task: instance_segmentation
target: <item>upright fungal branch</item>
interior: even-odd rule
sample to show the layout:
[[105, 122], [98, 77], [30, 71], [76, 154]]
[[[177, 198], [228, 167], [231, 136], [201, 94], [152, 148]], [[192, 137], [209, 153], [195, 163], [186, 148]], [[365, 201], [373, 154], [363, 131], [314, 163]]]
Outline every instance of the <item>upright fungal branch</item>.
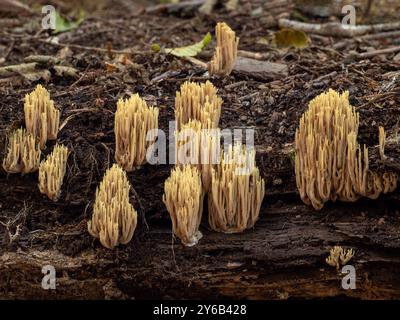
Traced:
[[208, 192], [211, 185], [211, 171], [219, 161], [220, 155], [220, 129], [207, 127], [208, 128], [203, 128], [201, 122], [197, 120], [190, 120], [188, 123], [183, 125], [180, 131], [176, 131], [175, 137], [176, 143], [175, 149], [176, 155], [176, 164], [182, 166], [189, 164], [195, 166], [201, 173], [204, 190]]
[[176, 126], [179, 131], [182, 125], [189, 122], [189, 120], [199, 120], [202, 124], [203, 127], [210, 126], [209, 121], [211, 121], [211, 127], [218, 127], [218, 125], [221, 113], [222, 99], [217, 94], [217, 90], [211, 82], [208, 81], [205, 83], [186, 82], [181, 85], [180, 91], [176, 93], [175, 106], [175, 110]]
[[295, 140], [296, 150], [296, 182], [301, 198], [306, 204], [311, 205], [317, 210], [321, 209], [326, 201], [330, 200], [355, 201], [361, 196], [376, 199], [381, 192], [393, 190], [393, 179], [385, 181], [381, 175], [369, 169], [368, 149], [359, 145], [357, 141], [359, 122], [359, 116], [354, 107], [350, 106], [347, 92], [340, 94], [333, 90], [329, 90], [310, 101], [308, 110], [302, 116], [299, 127], [296, 132]]
[[202, 235], [199, 229], [202, 215], [204, 194], [202, 189], [202, 185], [200, 173], [195, 167], [188, 165], [181, 168], [176, 166], [171, 175], [165, 182], [163, 201], [165, 204], [172, 220], [173, 233], [179, 238], [185, 246], [192, 246], [197, 244]]
[[118, 164], [126, 171], [132, 171], [134, 167], [143, 165], [146, 161], [146, 154], [148, 146], [153, 143], [157, 135], [156, 131], [158, 128], [158, 119], [159, 109], [155, 107], [148, 107], [146, 102], [140, 98], [138, 94], [134, 94], [128, 100], [120, 99], [117, 104], [117, 110], [115, 114], [115, 127], [114, 127], [116, 142], [115, 158]]
[[330, 254], [326, 259], [326, 263], [331, 266], [335, 267], [339, 271], [341, 265], [343, 266], [347, 264], [347, 262], [351, 260], [355, 253], [353, 249], [343, 249], [343, 248], [339, 246], [335, 246], [330, 250]]
[[379, 148], [381, 160], [385, 158], [385, 150], [386, 138], [386, 134], [384, 129], [385, 128], [380, 126], [379, 129]]
[[12, 132], [9, 137], [8, 142], [7, 154], [3, 161], [3, 167], [6, 172], [13, 173], [18, 173], [20, 172], [25, 174], [36, 171], [39, 168], [41, 152], [39, 143], [37, 143], [35, 139], [32, 135], [27, 133], [25, 129], [20, 128]]
[[103, 246], [109, 249], [112, 249], [119, 244], [126, 244], [131, 240], [137, 224], [137, 213], [129, 201], [129, 197], [130, 185], [125, 172], [115, 163], [111, 168], [107, 170], [101, 183], [96, 192], [96, 199], [94, 204], [92, 220], [88, 222], [88, 231], [93, 237], [98, 238]]
[[216, 32], [217, 44], [215, 53], [212, 59], [208, 65], [209, 74], [227, 75], [231, 73], [235, 64], [237, 57], [237, 53], [239, 41], [239, 38], [237, 38], [235, 32], [225, 23], [218, 23], [216, 27]]
[[258, 218], [262, 202], [265, 192], [265, 182], [261, 177], [258, 169], [255, 163], [255, 153], [254, 149], [248, 150], [240, 144], [233, 145], [235, 146], [230, 145], [227, 151], [222, 158], [220, 163], [215, 170], [212, 168], [212, 177], [210, 194], [208, 198], [209, 222], [212, 229], [219, 232], [232, 233], [241, 232], [248, 228], [253, 227]]
[[60, 195], [61, 188], [66, 170], [67, 159], [68, 157], [68, 148], [62, 145], [56, 145], [53, 150], [51, 154], [44, 160], [40, 163], [39, 170], [39, 188], [40, 192], [47, 195], [52, 201], [57, 201]]
[[45, 88], [40, 85], [37, 85], [36, 89], [25, 97], [24, 107], [25, 121], [27, 132], [40, 142], [41, 150], [45, 147], [47, 140], [56, 140], [59, 129], [60, 112], [54, 105], [54, 101], [50, 99], [50, 94]]
[[202, 125], [200, 121], [196, 120], [189, 120], [189, 122], [182, 125], [180, 130], [175, 132], [175, 143], [176, 165], [183, 166], [187, 164], [194, 165], [200, 170], [201, 139]]

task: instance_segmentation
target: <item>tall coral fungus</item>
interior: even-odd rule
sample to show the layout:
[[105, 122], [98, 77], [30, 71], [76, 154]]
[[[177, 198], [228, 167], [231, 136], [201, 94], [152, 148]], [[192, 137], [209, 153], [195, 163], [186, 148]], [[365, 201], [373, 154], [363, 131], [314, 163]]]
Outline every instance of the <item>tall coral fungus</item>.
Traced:
[[117, 110], [115, 114], [115, 123], [114, 127], [116, 143], [115, 160], [125, 171], [132, 171], [134, 167], [143, 165], [146, 161], [146, 155], [147, 149], [154, 141], [156, 137], [156, 129], [158, 129], [158, 119], [159, 109], [155, 107], [149, 107], [145, 101], [140, 98], [138, 94], [134, 94], [128, 99], [120, 99], [117, 104]]
[[125, 172], [115, 163], [111, 168], [107, 170], [101, 183], [96, 192], [96, 199], [94, 205], [92, 218], [88, 223], [88, 231], [93, 237], [98, 238], [104, 247], [111, 249], [120, 244], [125, 244], [130, 241], [136, 228], [137, 222], [137, 213], [129, 201], [129, 197], [130, 185]]
[[56, 140], [59, 129], [60, 112], [54, 105], [54, 101], [50, 99], [50, 94], [45, 88], [40, 85], [37, 85], [36, 89], [32, 92], [26, 95], [25, 98], [24, 107], [25, 121], [27, 132], [33, 136], [40, 144], [42, 150], [45, 146], [47, 140]]
[[165, 181], [165, 191], [163, 199], [171, 218], [172, 222], [173, 231], [176, 236], [181, 239], [182, 243], [186, 246], [192, 246], [196, 244], [202, 236], [199, 227], [201, 220], [203, 208], [203, 204], [204, 192], [203, 193], [200, 173], [197, 168], [190, 165], [188, 165], [181, 167], [177, 167], [172, 171], [171, 176]]
[[40, 163], [39, 170], [39, 188], [40, 192], [47, 195], [52, 201], [57, 201], [60, 195], [61, 188], [66, 170], [67, 161], [68, 155], [68, 148], [62, 145], [56, 145], [53, 150], [51, 154], [44, 160]]
[[12, 132], [9, 137], [6, 157], [3, 160], [3, 167], [6, 172], [11, 173], [28, 173], [33, 172], [38, 170], [40, 162], [40, 158], [41, 154], [40, 146], [32, 135], [27, 133], [25, 129], [21, 128]]
[[[200, 121], [203, 127], [209, 126], [214, 128], [219, 126], [218, 125], [221, 113], [222, 99], [217, 94], [217, 90], [211, 82], [208, 81], [204, 83], [186, 82], [181, 85], [180, 91], [176, 93], [175, 104], [175, 110], [176, 126], [179, 131], [181, 129], [182, 125], [187, 123], [191, 120], [196, 120]], [[212, 123], [208, 124], [209, 120]]]
[[361, 196], [372, 198], [378, 197], [381, 192], [393, 190], [393, 182], [390, 186], [379, 173], [372, 172], [369, 168], [368, 148], [359, 146], [357, 139], [359, 124], [359, 115], [349, 103], [348, 92], [340, 93], [333, 90], [329, 90], [310, 101], [308, 109], [303, 115], [295, 136], [296, 154], [295, 165], [297, 186], [302, 200], [307, 204], [311, 205], [317, 210], [321, 209], [327, 200], [355, 201]]
[[236, 61], [237, 57], [237, 53], [239, 41], [239, 38], [237, 38], [235, 33], [227, 24], [222, 22], [217, 24], [216, 28], [216, 32], [217, 44], [215, 53], [212, 59], [208, 65], [208, 69], [210, 74], [228, 75], [232, 71]]
[[195, 166], [200, 171], [205, 191], [208, 192], [211, 184], [211, 171], [219, 161], [220, 155], [220, 128], [203, 128], [201, 122], [197, 120], [190, 120], [188, 123], [183, 125], [180, 131], [177, 131], [175, 136], [176, 142], [175, 150], [176, 154], [176, 161], [177, 165], [182, 166], [188, 164]]
[[262, 202], [265, 192], [265, 182], [261, 177], [258, 169], [255, 163], [255, 149], [248, 150], [240, 144], [229, 145], [227, 152], [224, 152], [220, 164], [216, 166], [216, 170], [212, 169], [211, 189], [208, 198], [209, 220], [210, 225], [213, 230], [228, 233], [232, 233], [241, 232], [248, 228], [253, 227], [258, 218]]

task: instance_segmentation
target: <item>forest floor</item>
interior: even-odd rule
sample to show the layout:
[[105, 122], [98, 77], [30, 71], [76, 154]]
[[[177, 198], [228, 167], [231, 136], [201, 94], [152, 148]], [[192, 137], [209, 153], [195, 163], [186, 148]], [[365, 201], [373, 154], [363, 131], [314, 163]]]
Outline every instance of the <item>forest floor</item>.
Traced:
[[[389, 136], [396, 134], [400, 119], [400, 50], [382, 53], [377, 50], [400, 46], [400, 35], [377, 37], [360, 36], [348, 38], [309, 34], [311, 43], [304, 49], [276, 49], [269, 40], [278, 27], [278, 18], [296, 19], [300, 14], [289, 1], [255, 1], [241, 1], [237, 10], [230, 12], [218, 5], [209, 16], [198, 13], [196, 6], [180, 8], [158, 7], [152, 2], [120, 1], [118, 5], [106, 4], [86, 17], [79, 27], [57, 35], [57, 41], [49, 42], [50, 34], [40, 28], [41, 14], [25, 12], [0, 14], [0, 68], [29, 62], [32, 55], [50, 55], [56, 59], [39, 63], [34, 71], [0, 72], [0, 150], [5, 154], [7, 133], [24, 125], [23, 98], [39, 83], [45, 84], [61, 113], [62, 127], [57, 140], [48, 144], [45, 154], [49, 153], [56, 142], [65, 144], [70, 150], [67, 170], [60, 199], [53, 203], [38, 191], [38, 174], [8, 174], [0, 168], [0, 298], [83, 298], [94, 299], [193, 298], [278, 299], [301, 298], [348, 298], [367, 299], [400, 298], [400, 211], [398, 190], [374, 200], [362, 199], [354, 203], [328, 203], [320, 212], [302, 203], [296, 188], [292, 155], [294, 136], [300, 118], [312, 98], [330, 88], [350, 91], [350, 100], [360, 114], [359, 141], [372, 147], [378, 143], [378, 126], [384, 126]], [[185, 80], [204, 81], [210, 79], [224, 100], [220, 128], [254, 128], [258, 167], [266, 181], [266, 193], [259, 219], [254, 228], [239, 234], [221, 234], [209, 230], [205, 213], [201, 229], [204, 235], [197, 246], [187, 248], [172, 239], [170, 218], [162, 201], [164, 183], [173, 165], [146, 165], [128, 174], [133, 191], [131, 200], [139, 215], [138, 226], [132, 242], [113, 250], [104, 249], [87, 231], [87, 221], [91, 216], [95, 193], [105, 171], [114, 161], [114, 115], [117, 99], [138, 92], [147, 102], [160, 108], [159, 127], [167, 132], [169, 121], [174, 120], [174, 95]], [[271, 79], [235, 72], [223, 78], [210, 77], [202, 67], [184, 59], [151, 51], [151, 44], [156, 43], [163, 47], [179, 47], [200, 41], [207, 32], [213, 33], [218, 21], [227, 22], [240, 38], [241, 55], [259, 54], [256, 59], [287, 65], [288, 75]], [[344, 290], [341, 286], [342, 274], [326, 264], [325, 259], [334, 245], [355, 249], [355, 255], [351, 261], [357, 272], [356, 290]], [[397, 21], [399, 6], [396, 1], [384, 1], [379, 10], [372, 10], [365, 23], [388, 23]], [[41, 268], [49, 263], [57, 270], [57, 290], [43, 290]], [[308, 23], [325, 23], [335, 18], [316, 17], [304, 11], [301, 15]], [[213, 54], [214, 41], [196, 58], [207, 62]], [[56, 66], [70, 67], [61, 72]]]

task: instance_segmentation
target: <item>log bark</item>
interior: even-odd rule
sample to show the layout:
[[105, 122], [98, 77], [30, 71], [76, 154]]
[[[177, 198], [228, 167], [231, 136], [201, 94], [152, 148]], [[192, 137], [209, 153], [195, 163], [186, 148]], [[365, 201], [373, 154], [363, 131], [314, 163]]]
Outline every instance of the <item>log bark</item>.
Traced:
[[[5, 252], [0, 257], [0, 297], [4, 298], [55, 299], [75, 298], [79, 299], [128, 298], [142, 299], [146, 298], [181, 299], [185, 298], [208, 299], [216, 298], [251, 299], [328, 298], [361, 298], [365, 299], [400, 298], [400, 279], [398, 275], [400, 264], [400, 240], [398, 236], [399, 212], [389, 216], [378, 212], [382, 203], [370, 201], [358, 202], [356, 211], [353, 205], [335, 205], [318, 212], [298, 203], [279, 206], [270, 205], [268, 199], [256, 227], [241, 234], [226, 234], [211, 232], [202, 226], [204, 236], [197, 246], [189, 248], [171, 242], [171, 230], [169, 226], [153, 227], [120, 251], [109, 251], [100, 247], [98, 243], [93, 248], [76, 256], [67, 256], [54, 249]], [[324, 262], [330, 248], [335, 245], [355, 249], [355, 255], [349, 263], [356, 268], [356, 290], [344, 290], [341, 285], [342, 275]], [[57, 290], [45, 290], [41, 288], [42, 267], [49, 264], [55, 266], [57, 277]]]
[[239, 74], [248, 76], [252, 77], [256, 79], [265, 80], [274, 80], [283, 78], [288, 75], [288, 69], [287, 65], [283, 64], [257, 60], [243, 57], [238, 57], [235, 65], [233, 71]]

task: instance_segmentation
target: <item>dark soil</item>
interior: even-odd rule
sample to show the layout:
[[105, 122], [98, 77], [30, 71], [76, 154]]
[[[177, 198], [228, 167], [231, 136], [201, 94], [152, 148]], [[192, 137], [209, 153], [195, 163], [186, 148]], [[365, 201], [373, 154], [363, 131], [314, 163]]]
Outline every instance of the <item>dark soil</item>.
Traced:
[[[121, 1], [119, 5], [106, 4], [87, 17], [79, 28], [58, 35], [59, 43], [110, 49], [109, 53], [70, 46], [71, 55], [64, 57], [62, 63], [78, 69], [78, 77], [60, 76], [50, 67], [51, 79], [30, 82], [20, 77], [0, 81], [0, 150], [4, 150], [8, 132], [23, 125], [23, 97], [39, 83], [44, 84], [61, 111], [63, 127], [56, 142], [65, 144], [71, 152], [60, 199], [54, 203], [40, 193], [37, 187], [37, 173], [23, 176], [0, 171], [0, 298], [136, 298], [252, 298], [256, 299], [321, 298], [400, 298], [400, 218], [398, 190], [375, 201], [363, 199], [355, 203], [329, 203], [319, 213], [302, 203], [296, 191], [292, 153], [283, 154], [281, 150], [290, 149], [300, 117], [307, 107], [308, 101], [329, 88], [350, 91], [351, 102], [360, 112], [360, 141], [370, 146], [378, 144], [378, 126], [384, 126], [389, 135], [397, 132], [400, 119], [400, 60], [394, 52], [359, 60], [355, 54], [400, 45], [400, 37], [372, 40], [335, 38], [310, 35], [312, 43], [305, 49], [278, 49], [259, 41], [278, 29], [276, 17], [292, 17], [295, 11], [289, 1], [277, 9], [266, 9], [258, 17], [250, 13], [264, 1], [242, 1], [241, 9], [229, 14], [219, 5], [210, 16], [199, 15], [195, 10], [172, 12], [159, 11], [147, 13], [144, 8], [154, 6], [151, 2]], [[172, 238], [170, 220], [162, 200], [164, 182], [171, 169], [170, 165], [146, 165], [128, 175], [134, 191], [131, 199], [141, 218], [132, 242], [113, 251], [104, 248], [87, 233], [87, 221], [91, 215], [96, 190], [106, 169], [114, 162], [114, 113], [118, 99], [137, 92], [148, 102], [160, 108], [159, 127], [166, 132], [173, 115], [175, 93], [185, 80], [205, 81], [209, 77], [203, 69], [184, 60], [149, 50], [152, 42], [168, 48], [198, 42], [219, 21], [226, 21], [240, 36], [240, 50], [263, 53], [268, 61], [287, 64], [290, 74], [281, 80], [261, 81], [235, 72], [224, 78], [210, 78], [224, 101], [220, 128], [256, 128], [257, 163], [266, 181], [266, 194], [259, 220], [253, 230], [234, 235], [210, 232], [205, 218], [201, 228], [204, 236], [196, 247], [186, 248]], [[59, 56], [64, 47], [44, 42], [51, 35], [37, 27], [42, 16], [36, 14], [15, 17], [12, 12], [3, 17], [0, 10], [0, 66], [21, 64], [29, 54]], [[356, 253], [352, 261], [357, 271], [357, 290], [341, 289], [342, 276], [324, 262], [333, 245], [353, 248]], [[41, 267], [46, 264], [55, 265], [58, 277], [57, 291], [46, 291], [41, 288]], [[391, 22], [395, 17], [394, 2], [383, 1], [387, 12], [372, 12], [371, 22]], [[128, 50], [137, 52], [128, 56], [133, 63], [115, 70], [107, 70], [107, 63], [114, 63], [119, 56], [112, 50]], [[197, 58], [207, 62], [212, 53], [211, 46]], [[323, 18], [304, 15], [311, 22], [327, 22]], [[1, 25], [2, 20], [15, 20], [17, 25]], [[52, 150], [53, 141], [47, 144], [46, 154]], [[398, 78], [386, 92], [395, 74]]]

